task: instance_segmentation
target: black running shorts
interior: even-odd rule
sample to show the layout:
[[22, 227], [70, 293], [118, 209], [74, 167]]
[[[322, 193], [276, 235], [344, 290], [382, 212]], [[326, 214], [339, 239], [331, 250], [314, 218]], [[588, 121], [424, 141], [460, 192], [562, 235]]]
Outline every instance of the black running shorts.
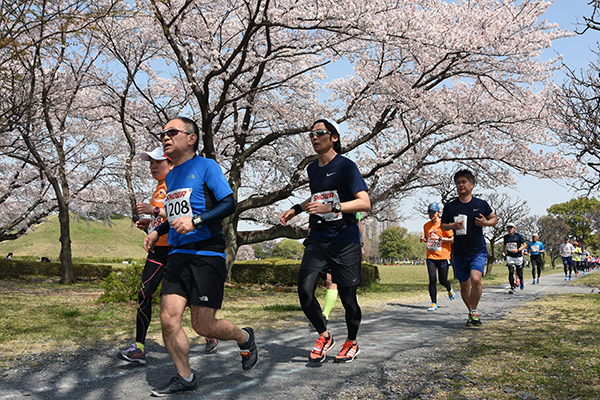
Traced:
[[177, 294], [187, 299], [189, 305], [199, 306], [217, 309], [221, 309], [224, 293], [224, 285], [227, 275], [226, 260], [219, 256], [202, 256], [191, 254], [174, 253], [169, 256], [165, 269], [162, 287], [161, 294]]
[[360, 243], [332, 243], [322, 242], [309, 237], [304, 241], [305, 249], [300, 269], [300, 278], [305, 274], [309, 274], [316, 271], [320, 272], [324, 277], [327, 272], [331, 273], [333, 282], [342, 287], [350, 287], [359, 285], [362, 281], [362, 270], [361, 266], [362, 254]]

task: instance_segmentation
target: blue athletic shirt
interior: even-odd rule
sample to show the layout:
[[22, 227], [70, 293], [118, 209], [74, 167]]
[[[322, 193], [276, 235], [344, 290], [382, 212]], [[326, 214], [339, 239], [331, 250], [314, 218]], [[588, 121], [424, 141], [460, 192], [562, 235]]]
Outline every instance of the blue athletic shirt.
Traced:
[[540, 241], [535, 241], [537, 242], [530, 241], [527, 246], [528, 252], [531, 255], [538, 255], [542, 254], [545, 250], [543, 243]]
[[[225, 177], [218, 164], [214, 160], [196, 156], [180, 165], [174, 167], [164, 179], [167, 186], [167, 194], [163, 202], [165, 211], [170, 224], [179, 217], [191, 217], [196, 214], [200, 214], [213, 208], [215, 204], [227, 196], [233, 193]], [[217, 235], [222, 232], [222, 225], [219, 221], [211, 224], [202, 224], [196, 229], [184, 235], [177, 233], [172, 227], [169, 231], [168, 244], [174, 247], [205, 240]], [[221, 253], [209, 251], [182, 249], [173, 249], [170, 254], [175, 253], [182, 253], [225, 257], [225, 253]]]
[[[308, 165], [307, 170], [310, 182], [311, 197], [311, 201], [320, 201], [326, 204], [339, 203], [350, 201], [355, 199], [354, 194], [363, 191], [368, 191], [368, 188], [362, 176], [355, 163], [349, 159], [338, 154], [327, 165], [320, 167], [316, 161]], [[358, 224], [353, 224], [345, 227], [338, 231], [333, 227], [327, 227], [322, 230], [318, 230], [311, 229], [309, 236], [323, 242], [336, 243], [358, 243], [361, 239]], [[342, 216], [332, 212], [325, 214], [317, 214], [327, 220], [338, 219]], [[354, 212], [352, 216], [356, 216]]]
[[487, 202], [473, 196], [469, 203], [462, 203], [458, 198], [449, 202], [444, 206], [441, 223], [454, 223], [457, 215], [466, 215], [467, 219], [463, 226], [467, 228], [466, 234], [459, 233], [455, 230], [453, 249], [454, 255], [463, 256], [470, 256], [478, 254], [488, 254], [485, 239], [483, 235], [482, 227], [475, 226], [475, 219], [481, 215], [488, 217], [493, 211]]
[[518, 250], [522, 245], [526, 243], [524, 237], [519, 233], [516, 232], [512, 235], [507, 234], [503, 236], [503, 241], [506, 246], [506, 256], [513, 257], [522, 257], [522, 252], [518, 251], [515, 253], [508, 251], [511, 249]]

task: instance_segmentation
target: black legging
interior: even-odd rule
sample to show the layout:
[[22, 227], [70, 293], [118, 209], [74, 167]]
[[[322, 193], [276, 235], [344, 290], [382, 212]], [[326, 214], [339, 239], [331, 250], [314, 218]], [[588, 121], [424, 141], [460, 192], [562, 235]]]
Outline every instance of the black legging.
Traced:
[[[307, 318], [313, 325], [319, 334], [327, 331], [325, 319], [319, 303], [314, 294], [322, 273], [314, 271], [306, 274], [301, 274], [298, 289], [298, 294], [301, 306]], [[358, 304], [356, 292], [358, 286], [344, 287], [338, 286], [338, 293], [343, 306], [345, 310], [345, 316], [349, 340], [355, 340], [358, 332], [362, 316], [361, 310]]]
[[543, 257], [540, 254], [536, 255], [531, 255], [530, 260], [531, 262], [532, 274], [534, 281], [536, 278], [536, 268], [537, 270], [537, 274], [538, 280], [541, 276], [541, 272], [543, 263], [542, 258]]
[[437, 303], [437, 276], [439, 273], [439, 281], [441, 285], [445, 287], [449, 293], [451, 289], [451, 285], [447, 278], [448, 276], [448, 270], [449, 268], [447, 264], [444, 268], [439, 268], [433, 263], [428, 261], [426, 262], [428, 271], [429, 279], [429, 292], [431, 299], [432, 303]]
[[[509, 281], [511, 288], [515, 288], [515, 282], [514, 277], [515, 265], [513, 264], [508, 264], [509, 276]], [[523, 282], [523, 267], [522, 263], [519, 267], [517, 264], [516, 269], [517, 275], [520, 281]]]
[[138, 294], [139, 304], [137, 309], [136, 326], [136, 342], [144, 344], [151, 319], [152, 313], [152, 299], [158, 287], [162, 280], [164, 273], [164, 267], [171, 247], [167, 246], [156, 246], [153, 253], [149, 253], [142, 273], [142, 282]]

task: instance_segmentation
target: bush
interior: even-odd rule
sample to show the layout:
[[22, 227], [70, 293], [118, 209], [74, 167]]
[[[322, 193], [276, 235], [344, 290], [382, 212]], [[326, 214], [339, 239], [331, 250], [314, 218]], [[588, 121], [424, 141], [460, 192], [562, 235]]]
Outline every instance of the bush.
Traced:
[[[140, 288], [142, 275], [144, 264], [134, 263], [126, 267], [113, 272], [100, 283], [105, 292], [99, 297], [98, 302], [106, 303], [138, 301], [138, 292]], [[154, 304], [159, 302], [160, 296], [154, 296], [153, 300]], [[160, 293], [160, 284], [157, 293]]]
[[[0, 279], [21, 277], [27, 275], [60, 276], [61, 264], [56, 262], [49, 262], [31, 261], [8, 259], [0, 259]], [[86, 264], [82, 263], [78, 264], [73, 263], [73, 270], [74, 276], [78, 279], [84, 279], [105, 278], [111, 273], [112, 267], [108, 265], [92, 264]]]
[[[269, 284], [274, 285], [278, 284], [286, 286], [297, 286], [298, 282], [298, 274], [301, 261], [276, 259], [267, 259], [263, 260], [252, 260], [235, 262], [231, 272], [231, 279], [235, 282], [249, 284]], [[363, 289], [380, 280], [379, 271], [376, 265], [362, 262], [363, 278], [361, 285]]]

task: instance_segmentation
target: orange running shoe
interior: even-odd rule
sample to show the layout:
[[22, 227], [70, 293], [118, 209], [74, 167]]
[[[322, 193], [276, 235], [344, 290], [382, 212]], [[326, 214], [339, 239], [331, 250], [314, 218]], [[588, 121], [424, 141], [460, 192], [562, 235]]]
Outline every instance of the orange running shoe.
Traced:
[[328, 339], [323, 336], [319, 336], [319, 338], [314, 340], [315, 344], [314, 348], [311, 352], [309, 356], [309, 362], [323, 362], [326, 357], [326, 353], [330, 348], [334, 346], [335, 342], [332, 334], [330, 334]]
[[348, 340], [346, 340], [342, 347], [340, 353], [335, 357], [334, 362], [339, 363], [351, 362], [360, 354], [360, 350], [357, 343], [352, 343]]

